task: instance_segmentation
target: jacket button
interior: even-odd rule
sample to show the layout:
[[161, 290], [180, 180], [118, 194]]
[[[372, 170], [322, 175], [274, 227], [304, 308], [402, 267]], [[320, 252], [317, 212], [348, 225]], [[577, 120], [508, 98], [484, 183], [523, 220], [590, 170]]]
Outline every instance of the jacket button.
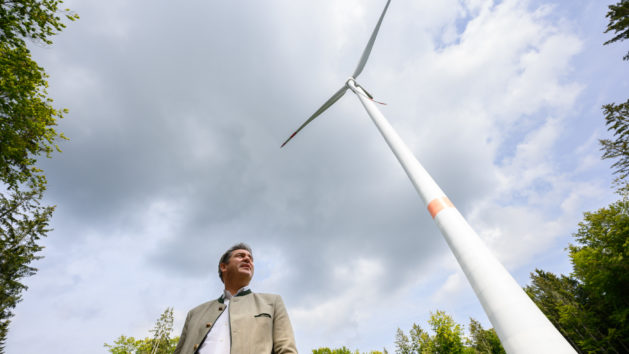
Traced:
[[196, 350], [198, 349], [199, 345], [200, 344], [195, 344], [193, 349]]
[[223, 311], [223, 307], [222, 306], [218, 308], [220, 310], [218, 311]]
[[209, 328], [212, 326], [212, 323], [208, 322], [207, 324], [206, 322], [206, 327]]

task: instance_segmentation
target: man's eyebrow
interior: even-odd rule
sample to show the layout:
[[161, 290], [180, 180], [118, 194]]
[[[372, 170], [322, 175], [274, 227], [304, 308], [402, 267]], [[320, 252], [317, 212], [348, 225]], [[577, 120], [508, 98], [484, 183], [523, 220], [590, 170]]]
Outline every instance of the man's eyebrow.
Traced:
[[253, 259], [253, 255], [249, 254], [248, 254], [245, 252], [238, 252], [234, 255], [239, 256], [244, 256], [249, 255], [250, 258]]

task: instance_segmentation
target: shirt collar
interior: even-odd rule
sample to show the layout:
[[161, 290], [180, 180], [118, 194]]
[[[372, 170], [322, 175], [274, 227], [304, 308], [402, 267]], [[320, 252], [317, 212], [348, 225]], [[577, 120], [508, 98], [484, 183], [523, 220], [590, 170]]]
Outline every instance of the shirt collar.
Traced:
[[232, 295], [229, 291], [225, 289], [223, 293], [219, 298], [218, 300], [220, 303], [224, 303], [226, 299], [228, 302], [232, 297], [236, 297], [243, 296], [250, 294], [252, 292], [249, 287], [250, 286], [245, 286], [241, 288], [240, 288], [235, 295]]

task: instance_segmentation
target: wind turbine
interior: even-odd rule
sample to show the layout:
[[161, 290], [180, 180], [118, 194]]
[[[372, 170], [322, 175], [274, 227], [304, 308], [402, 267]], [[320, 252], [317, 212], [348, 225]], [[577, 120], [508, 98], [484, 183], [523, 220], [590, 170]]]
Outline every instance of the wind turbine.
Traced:
[[494, 256], [440, 188], [411, 152], [373, 102], [373, 97], [357, 83], [356, 79], [364, 69], [383, 19], [390, 3], [388, 0], [354, 72], [344, 85], [311, 116], [281, 145], [282, 147], [314, 119], [342, 97], [348, 89], [355, 93], [409, 177], [467, 277], [507, 352], [512, 353], [574, 353], [576, 352], [522, 289], [500, 262]]

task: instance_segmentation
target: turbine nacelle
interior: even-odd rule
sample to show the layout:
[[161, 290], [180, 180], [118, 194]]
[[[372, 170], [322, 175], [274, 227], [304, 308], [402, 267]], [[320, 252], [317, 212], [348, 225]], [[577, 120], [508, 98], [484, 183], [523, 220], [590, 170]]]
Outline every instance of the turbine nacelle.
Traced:
[[[391, 0], [388, 0], [373, 32], [363, 52], [356, 68], [354, 72], [346, 82], [344, 86], [340, 89], [330, 98], [312, 115], [280, 146], [282, 147], [285, 145], [300, 131], [313, 120], [342, 97], [348, 89], [352, 89], [352, 91], [357, 92], [350, 86], [350, 82], [354, 84], [354, 87], [361, 87], [354, 81], [362, 72], [368, 59], [383, 19]], [[370, 99], [372, 99], [371, 95], [361, 88]]]

